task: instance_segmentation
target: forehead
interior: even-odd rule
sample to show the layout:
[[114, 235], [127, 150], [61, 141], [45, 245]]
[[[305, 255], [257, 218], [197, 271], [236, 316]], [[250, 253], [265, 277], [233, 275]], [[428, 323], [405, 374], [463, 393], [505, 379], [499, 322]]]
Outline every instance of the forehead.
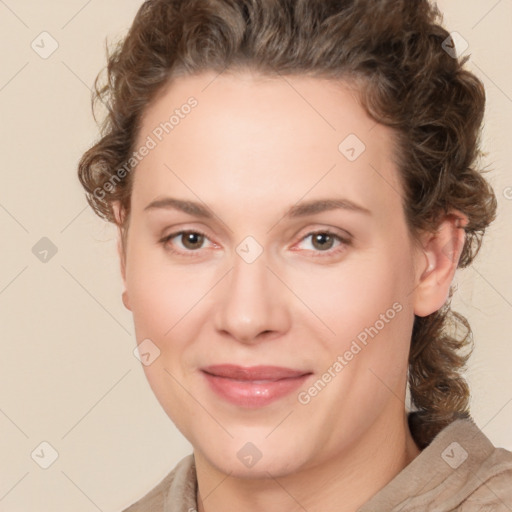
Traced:
[[205, 203], [222, 193], [261, 199], [275, 193], [281, 202], [296, 202], [306, 194], [323, 193], [338, 191], [369, 203], [382, 203], [382, 208], [400, 205], [400, 186], [394, 163], [393, 132], [370, 118], [358, 101], [357, 89], [345, 82], [302, 76], [286, 76], [268, 77], [248, 72], [220, 74], [208, 73], [177, 78], [164, 89], [146, 109], [137, 138], [137, 148], [150, 138], [155, 144], [136, 169], [133, 198], [142, 196], [149, 201], [157, 195], [177, 191], [190, 197], [190, 191], [200, 192]]

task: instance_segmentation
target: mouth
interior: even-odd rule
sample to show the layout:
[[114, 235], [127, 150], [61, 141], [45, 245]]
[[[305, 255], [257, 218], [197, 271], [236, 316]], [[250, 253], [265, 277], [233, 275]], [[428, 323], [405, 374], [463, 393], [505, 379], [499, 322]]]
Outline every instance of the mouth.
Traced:
[[288, 395], [302, 385], [313, 372], [274, 366], [261, 366], [245, 367], [228, 364], [205, 367], [201, 371], [211, 388], [218, 396], [231, 403], [240, 407], [253, 408], [263, 407]]

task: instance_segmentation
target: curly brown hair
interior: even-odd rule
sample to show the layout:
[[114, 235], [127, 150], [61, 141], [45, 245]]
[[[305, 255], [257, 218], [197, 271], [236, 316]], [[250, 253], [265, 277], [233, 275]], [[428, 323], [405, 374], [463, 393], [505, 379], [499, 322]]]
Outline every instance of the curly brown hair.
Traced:
[[[113, 203], [119, 201], [124, 212], [129, 214], [133, 172], [118, 173], [130, 158], [143, 114], [148, 105], [164, 87], [177, 77], [208, 71], [219, 72], [248, 68], [267, 76], [304, 75], [357, 82], [362, 104], [373, 120], [393, 128], [398, 140], [396, 157], [404, 192], [403, 207], [411, 235], [416, 236], [423, 230], [434, 231], [442, 215], [457, 209], [467, 216], [466, 238], [458, 267], [468, 266], [477, 254], [486, 228], [495, 217], [497, 199], [476, 164], [481, 155], [479, 139], [485, 104], [485, 91], [479, 79], [464, 67], [468, 57], [456, 58], [445, 51], [450, 35], [443, 26], [438, 7], [427, 0], [215, 0], [146, 0], [140, 8], [126, 37], [110, 52], [107, 45], [106, 79], [101, 86], [102, 74], [97, 75], [92, 101], [93, 113], [98, 100], [106, 106], [107, 112], [101, 127], [101, 139], [83, 155], [79, 164], [79, 178], [86, 191], [89, 204], [101, 217], [118, 224], [123, 231], [127, 216], [120, 219], [114, 216]], [[469, 416], [469, 388], [462, 374], [471, 350], [472, 336], [467, 319], [451, 310], [449, 299], [440, 310], [428, 316], [415, 318], [409, 361], [409, 384], [413, 413], [409, 415], [409, 423], [417, 444], [425, 448], [439, 431], [455, 419]]]

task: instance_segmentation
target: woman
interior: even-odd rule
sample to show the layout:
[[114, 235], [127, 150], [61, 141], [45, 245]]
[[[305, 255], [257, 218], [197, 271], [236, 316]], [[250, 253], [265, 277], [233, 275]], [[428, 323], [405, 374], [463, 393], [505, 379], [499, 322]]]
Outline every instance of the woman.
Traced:
[[[512, 510], [512, 454], [494, 447], [469, 417], [469, 390], [462, 374], [472, 336], [466, 319], [450, 310], [451, 284], [456, 268], [470, 265], [497, 207], [493, 191], [475, 167], [485, 99], [482, 85], [455, 56], [449, 33], [439, 25], [437, 9], [425, 0], [280, 1], [276, 0], [148, 0], [142, 5], [125, 40], [109, 58], [107, 82], [96, 94], [109, 108], [101, 139], [81, 158], [79, 175], [94, 211], [119, 227], [119, 252], [124, 285], [123, 304], [133, 312], [139, 354], [149, 383], [165, 411], [193, 446], [195, 451], [128, 511], [323, 510], [349, 511], [418, 510]], [[405, 406], [408, 389], [412, 412]]]

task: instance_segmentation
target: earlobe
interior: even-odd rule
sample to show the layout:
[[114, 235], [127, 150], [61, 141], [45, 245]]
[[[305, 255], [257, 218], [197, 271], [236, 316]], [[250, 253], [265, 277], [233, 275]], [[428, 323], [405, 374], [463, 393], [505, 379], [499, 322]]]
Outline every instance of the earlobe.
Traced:
[[117, 238], [117, 250], [119, 259], [121, 276], [123, 280], [124, 285], [126, 286], [126, 258], [125, 249], [123, 246], [123, 236], [121, 228], [119, 228]]
[[128, 291], [126, 289], [126, 280], [125, 259], [125, 255], [123, 251], [122, 244], [122, 240], [121, 242], [122, 236], [119, 232], [118, 239], [118, 252], [120, 260], [121, 275], [123, 280], [123, 284], [125, 288], [122, 294], [122, 301], [124, 305], [127, 309], [131, 311], [131, 307], [129, 301]]
[[124, 305], [127, 309], [131, 311], [131, 306], [130, 306], [128, 294], [126, 290], [122, 293], [122, 301]]
[[129, 310], [131, 310], [128, 294], [126, 287], [126, 252], [123, 229], [124, 216], [120, 202], [116, 200], [112, 205], [113, 212], [116, 224], [118, 228], [117, 235], [117, 249], [120, 265], [120, 269], [121, 275], [125, 289], [122, 294], [122, 301], [125, 307]]
[[414, 296], [414, 310], [416, 315], [423, 317], [433, 313], [441, 308], [448, 298], [451, 284], [457, 268], [465, 240], [465, 233], [464, 228], [467, 224], [468, 220], [466, 216], [459, 212], [452, 212], [443, 218], [435, 232], [424, 235], [422, 253], [425, 261], [418, 270], [419, 277], [417, 278]]

